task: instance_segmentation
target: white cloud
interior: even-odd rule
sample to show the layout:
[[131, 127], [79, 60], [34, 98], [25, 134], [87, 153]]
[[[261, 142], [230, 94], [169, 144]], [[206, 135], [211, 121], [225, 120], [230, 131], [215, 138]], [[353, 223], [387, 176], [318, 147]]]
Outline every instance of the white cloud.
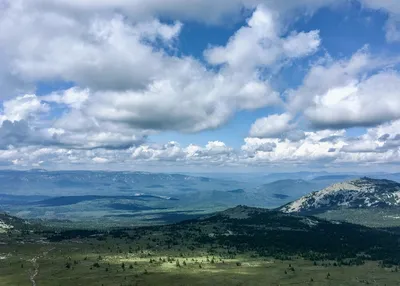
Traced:
[[269, 86], [268, 82], [262, 82], [256, 78], [242, 78], [223, 74], [217, 75], [209, 72], [205, 72], [197, 62], [190, 60], [177, 62], [175, 69], [170, 72], [169, 78], [161, 79], [152, 83], [146, 90], [137, 91], [115, 92], [97, 92], [88, 103], [85, 110], [86, 114], [99, 120], [125, 124], [137, 129], [158, 130], [177, 130], [185, 132], [197, 132], [202, 130], [216, 128], [225, 123], [238, 110], [258, 108], [279, 102], [277, 94]]
[[109, 160], [105, 158], [97, 157], [95, 157], [91, 160], [93, 160], [93, 162], [101, 164], [104, 164], [109, 162]]
[[349, 60], [341, 60], [335, 61], [330, 58], [323, 59], [312, 66], [304, 78], [301, 86], [294, 90], [287, 90], [287, 95], [288, 109], [292, 112], [298, 112], [310, 106], [316, 96], [327, 93], [330, 89], [348, 85], [361, 77], [366, 72], [375, 69], [379, 64], [374, 60], [371, 57], [364, 48], [356, 53]]
[[241, 148], [242, 151], [246, 152], [249, 157], [254, 157], [254, 155], [258, 152], [272, 152], [277, 145], [276, 144], [273, 140], [268, 140], [257, 138], [245, 138], [245, 143]]
[[[1, 98], [14, 98], [4, 101], [0, 117], [0, 161], [21, 166], [84, 164], [127, 164], [142, 162], [218, 165], [235, 164], [251, 165], [317, 162], [321, 163], [388, 162], [399, 162], [400, 137], [397, 130], [400, 116], [400, 100], [397, 95], [400, 85], [400, 75], [389, 67], [398, 59], [373, 58], [364, 48], [348, 59], [336, 60], [327, 57], [312, 65], [300, 87], [286, 92], [285, 104], [270, 83], [270, 73], [300, 57], [306, 57], [316, 52], [323, 42], [318, 31], [287, 31], [291, 24], [302, 13], [311, 13], [318, 8], [347, 2], [330, 0], [277, 1], [269, 0], [148, 0], [54, 1], [0, 0], [0, 78]], [[146, 143], [147, 137], [162, 131], [196, 132], [218, 128], [230, 120], [238, 111], [258, 109], [280, 103], [285, 109], [281, 115], [272, 115], [256, 120], [250, 131], [250, 136], [259, 138], [246, 138], [241, 150], [236, 150], [219, 141], [209, 142], [205, 147], [194, 144], [186, 146], [171, 142], [164, 145]], [[183, 55], [177, 49], [180, 35], [186, 20], [218, 24], [240, 20], [243, 13], [252, 13], [245, 25], [237, 30], [227, 43], [208, 48], [204, 53], [207, 64], [198, 59]], [[360, 0], [364, 7], [382, 11], [389, 16], [385, 33], [389, 42], [399, 40], [398, 18], [400, 7], [396, 1]], [[318, 128], [341, 129], [345, 127], [379, 125], [358, 138], [346, 138], [343, 130], [306, 131], [309, 123]], [[74, 86], [70, 89], [56, 91], [44, 96], [34, 96], [34, 86], [38, 83], [61, 82]], [[169, 20], [162, 23], [159, 18]]]
[[291, 130], [295, 127], [291, 122], [293, 118], [290, 114], [282, 114], [278, 115], [270, 115], [267, 117], [258, 119], [251, 127], [250, 132], [250, 137], [267, 138], [280, 138], [284, 136], [286, 132]]
[[375, 126], [399, 118], [400, 114], [398, 110], [400, 99], [396, 94], [400, 86], [400, 77], [397, 71], [389, 69], [392, 65], [398, 63], [399, 59], [373, 58], [365, 48], [356, 53], [349, 59], [335, 61], [329, 58], [314, 64], [304, 78], [302, 85], [295, 90], [287, 90], [286, 95], [286, 105], [288, 112], [294, 116], [304, 111], [304, 115], [314, 127], [321, 129], [328, 128], [339, 129], [360, 126]]
[[10, 58], [10, 68], [13, 74], [27, 82], [58, 80], [70, 82], [94, 89], [122, 89], [142, 87], [151, 82], [154, 76], [165, 69], [164, 65], [169, 63], [163, 51], [155, 51], [151, 45], [145, 43], [143, 39], [152, 39], [159, 36], [164, 39], [175, 36], [174, 32], [179, 32], [175, 25], [157, 24], [155, 28], [154, 21], [135, 25], [128, 22], [118, 15], [111, 18], [90, 18], [83, 23], [74, 18], [58, 17], [51, 13], [29, 12], [12, 7], [17, 11], [10, 11], [7, 16], [0, 20], [0, 41], [4, 47], [4, 54]]
[[[177, 57], [168, 52], [170, 48], [170, 42], [176, 39], [182, 27], [181, 23], [165, 24], [153, 19], [138, 23], [132, 22], [121, 16], [101, 14], [97, 17], [90, 17], [84, 20], [69, 13], [62, 13], [54, 7], [41, 10], [41, 5], [34, 9], [25, 1], [11, 2], [5, 12], [7, 16], [0, 19], [0, 41], [4, 46], [13, 72], [17, 77], [29, 82], [60, 80], [73, 83], [79, 86], [42, 97], [42, 100], [68, 105], [71, 109], [80, 109], [81, 118], [70, 120], [73, 110], [67, 114], [68, 124], [75, 125], [80, 121], [85, 125], [93, 123], [103, 125], [109, 124], [129, 126], [133, 130], [176, 130], [186, 132], [197, 132], [203, 130], [216, 128], [227, 122], [237, 111], [258, 108], [278, 103], [280, 98], [270, 85], [255, 69], [240, 73], [232, 70], [219, 72], [207, 69], [201, 62], [190, 57]], [[160, 44], [158, 40], [167, 41], [167, 45]], [[56, 124], [66, 120], [62, 117]]]
[[[190, 145], [189, 149], [184, 150], [189, 153], [189, 157], [208, 157], [219, 156], [223, 156], [227, 155], [228, 156], [233, 155], [233, 148], [226, 146], [225, 142], [217, 141], [211, 141], [203, 148], [198, 146], [194, 147], [194, 145]], [[193, 146], [195, 150], [195, 152], [193, 152], [193, 151]]]
[[308, 33], [303, 32], [299, 33], [293, 33], [283, 41], [283, 48], [285, 52], [288, 57], [296, 58], [311, 54], [317, 51], [321, 43], [321, 40], [319, 35], [319, 31], [315, 30]]
[[151, 20], [153, 21], [140, 23], [135, 27], [139, 32], [141, 38], [154, 42], [160, 39], [167, 43], [177, 38], [180, 33], [183, 26], [181, 22], [176, 22], [172, 25], [167, 25], [163, 24], [158, 20]]
[[41, 145], [43, 146], [57, 144], [56, 140], [50, 136], [45, 131], [40, 129], [34, 128], [28, 125], [27, 121], [23, 120], [19, 121], [12, 121], [6, 120], [1, 123], [0, 129], [0, 149], [6, 149], [11, 146], [15, 147], [28, 146], [30, 145], [35, 146]]
[[39, 98], [32, 94], [28, 94], [26, 95], [17, 97], [3, 102], [3, 108], [0, 114], [0, 123], [6, 120], [13, 121], [17, 121], [31, 119], [39, 115], [39, 114], [48, 112], [50, 108], [47, 104], [41, 102]]
[[157, 145], [143, 145], [136, 148], [132, 151], [132, 158], [136, 160], [161, 161], [168, 161], [183, 162], [187, 164], [206, 163], [212, 164], [215, 163], [227, 163], [227, 158], [230, 157], [235, 156], [233, 149], [225, 145], [225, 143], [220, 141], [212, 141], [203, 147], [192, 144], [186, 147], [181, 147], [179, 143], [175, 142], [170, 142], [167, 144], [161, 146]]
[[[272, 163], [294, 163], [301, 164], [321, 161], [322, 162], [331, 162], [335, 160], [337, 156], [337, 152], [332, 152], [332, 149], [340, 149], [345, 143], [341, 140], [334, 142], [321, 140], [329, 136], [340, 136], [344, 134], [344, 131], [336, 131], [324, 130], [326, 131], [312, 132], [305, 132], [305, 138], [298, 141], [291, 141], [288, 139], [270, 139], [248, 138], [245, 139], [245, 145], [242, 146], [242, 150], [248, 152], [248, 158], [244, 159], [249, 163], [256, 164], [271, 162]], [[274, 148], [265, 149], [264, 146], [270, 146]], [[255, 152], [253, 154], [249, 153], [251, 151]]]
[[[100, 165], [107, 165], [107, 168], [128, 169], [132, 166], [156, 166], [162, 169], [168, 166], [187, 168], [195, 166], [205, 168], [220, 166], [242, 167], [277, 166], [282, 168], [298, 166], [317, 167], [327, 167], [340, 170], [345, 164], [359, 168], [376, 164], [400, 163], [400, 143], [399, 136], [392, 134], [384, 142], [377, 139], [377, 135], [399, 125], [397, 124], [384, 127], [385, 131], [378, 130], [382, 127], [370, 129], [368, 133], [357, 139], [345, 138], [345, 131], [330, 131], [306, 132], [304, 138], [295, 142], [287, 139], [272, 139], [246, 138], [241, 150], [236, 150], [219, 141], [209, 142], [205, 147], [192, 144], [185, 147], [176, 142], [170, 142], [164, 145], [152, 144], [146, 144], [128, 149], [70, 149], [59, 146], [50, 145], [46, 147], [34, 146], [9, 146], [0, 150], [0, 165], [6, 165], [17, 164], [22, 167], [31, 168], [39, 165], [44, 168], [73, 168], [77, 166], [88, 168], [96, 168]], [[390, 141], [391, 146], [384, 146]]]
[[359, 82], [353, 82], [345, 86], [330, 89], [327, 93], [314, 96], [314, 105], [304, 112], [314, 125], [321, 128], [344, 128], [358, 126], [369, 126], [377, 125], [400, 118], [400, 99], [399, 95], [400, 85], [400, 75], [394, 71], [387, 71], [374, 75]]
[[212, 47], [205, 51], [205, 57], [209, 63], [215, 65], [226, 64], [228, 69], [237, 70], [251, 70], [257, 67], [269, 66], [282, 59], [302, 57], [310, 54], [316, 51], [320, 44], [319, 31], [293, 33], [286, 38], [280, 38], [281, 30], [279, 19], [277, 14], [263, 6], [259, 6], [247, 22], [248, 26], [243, 27], [237, 31], [235, 35], [231, 37], [226, 46]]
[[153, 161], [177, 161], [181, 160], [185, 157], [185, 153], [177, 142], [170, 142], [162, 146], [150, 146], [144, 145], [140, 146], [134, 150], [132, 154], [132, 158], [137, 159], [148, 160]]
[[83, 89], [83, 90], [76, 87], [74, 87], [63, 91], [53, 92], [50, 94], [39, 98], [43, 101], [50, 102], [54, 102], [60, 104], [64, 104], [69, 106], [75, 109], [80, 109], [83, 103], [86, 102], [89, 97], [90, 91], [89, 89]]
[[346, 152], [357, 153], [386, 153], [394, 151], [395, 152], [400, 152], [400, 120], [396, 120], [373, 128], [369, 128], [365, 134], [353, 140], [349, 140], [348, 145], [343, 147], [342, 151]]

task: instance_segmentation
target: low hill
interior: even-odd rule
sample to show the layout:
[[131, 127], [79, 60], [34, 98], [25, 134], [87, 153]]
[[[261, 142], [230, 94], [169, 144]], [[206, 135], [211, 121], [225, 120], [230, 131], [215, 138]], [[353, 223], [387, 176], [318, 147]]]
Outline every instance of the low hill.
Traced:
[[[130, 230], [115, 230], [108, 233], [113, 237], [130, 239], [132, 244], [147, 242], [147, 247], [161, 249], [178, 249], [183, 252], [196, 249], [209, 249], [210, 253], [221, 251], [233, 254], [250, 253], [263, 257], [273, 256], [279, 258], [291, 256], [301, 256], [312, 260], [325, 259], [333, 259], [342, 263], [349, 258], [355, 261], [370, 260], [385, 260], [391, 263], [400, 263], [400, 243], [399, 236], [394, 233], [343, 222], [333, 222], [313, 217], [307, 217], [270, 210], [243, 206], [239, 206], [212, 215], [175, 224], [169, 225], [137, 228]], [[60, 241], [74, 238], [75, 232], [68, 231], [55, 234], [51, 233], [49, 237], [50, 241]], [[95, 231], [87, 233], [91, 236], [96, 235]], [[84, 232], [80, 232], [79, 237], [83, 238]]]

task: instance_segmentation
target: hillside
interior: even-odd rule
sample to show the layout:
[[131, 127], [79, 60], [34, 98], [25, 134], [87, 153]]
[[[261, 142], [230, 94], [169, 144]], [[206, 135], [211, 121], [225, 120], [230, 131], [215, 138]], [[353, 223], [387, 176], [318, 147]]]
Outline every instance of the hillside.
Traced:
[[276, 285], [351, 285], [368, 284], [375, 285], [373, 281], [381, 281], [383, 285], [397, 285], [400, 260], [400, 244], [399, 235], [394, 232], [375, 229], [349, 223], [329, 221], [313, 217], [303, 216], [264, 209], [240, 206], [210, 215], [170, 225], [131, 228], [91, 229], [36, 228], [28, 232], [13, 231], [0, 237], [0, 285], [27, 285], [29, 280], [38, 285], [54, 285], [67, 286], [72, 281], [78, 281], [82, 285], [99, 285], [99, 281], [105, 285]]
[[342, 208], [356, 209], [373, 208], [381, 208], [400, 207], [400, 184], [394, 181], [373, 179], [364, 177], [366, 178], [357, 179], [345, 182], [337, 183], [320, 191], [313, 192], [305, 196], [282, 207], [281, 211], [288, 213], [304, 213], [315, 212], [315, 213]]
[[[345, 258], [356, 258], [362, 255], [363, 259], [379, 260], [383, 259], [394, 262], [400, 262], [399, 241], [397, 234], [348, 223], [329, 221], [313, 217], [300, 216], [264, 209], [239, 206], [215, 214], [170, 225], [137, 228], [130, 230], [115, 230], [108, 233], [111, 237], [129, 239], [131, 244], [139, 244], [144, 241], [148, 247], [156, 249], [169, 249], [177, 247], [183, 252], [199, 248], [206, 249], [219, 249], [237, 253], [255, 253], [259, 256], [271, 256], [280, 257], [298, 255], [308, 259], [329, 259], [341, 261]], [[46, 235], [50, 241], [56, 242], [74, 239], [78, 237], [101, 235], [101, 232], [92, 231], [88, 232], [76, 232], [66, 231], [55, 234], [51, 232]]]
[[22, 219], [12, 216], [9, 215], [5, 213], [0, 213], [0, 233], [5, 233], [9, 231], [18, 231], [23, 229], [27, 229], [29, 223]]

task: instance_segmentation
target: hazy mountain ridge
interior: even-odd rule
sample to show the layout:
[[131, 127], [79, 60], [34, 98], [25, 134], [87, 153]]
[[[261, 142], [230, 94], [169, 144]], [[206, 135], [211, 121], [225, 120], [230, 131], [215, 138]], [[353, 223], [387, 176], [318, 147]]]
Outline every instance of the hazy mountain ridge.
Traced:
[[[287, 178], [271, 182], [265, 181], [261, 184], [256, 180], [252, 183], [241, 181], [233, 181], [241, 179], [232, 175], [229, 181], [227, 174], [225, 178], [209, 178], [202, 176], [198, 177], [184, 174], [174, 174], [139, 172], [75, 171], [55, 171], [37, 170], [23, 171], [1, 170], [0, 175], [0, 183], [2, 187], [0, 198], [0, 209], [26, 219], [65, 220], [76, 222], [92, 222], [96, 220], [102, 223], [129, 223], [128, 219], [121, 218], [134, 218], [138, 221], [142, 216], [147, 221], [158, 218], [162, 212], [168, 217], [176, 213], [183, 218], [182, 214], [192, 215], [191, 210], [197, 210], [199, 215], [209, 213], [239, 205], [267, 208], [277, 208], [308, 194], [325, 188], [330, 185], [353, 175], [339, 174], [331, 174], [324, 172], [308, 172], [273, 174], [269, 175], [261, 174], [250, 174], [249, 176], [261, 176], [258, 178], [287, 176]], [[373, 204], [376, 200], [371, 197], [369, 202]], [[397, 197], [391, 196], [393, 204]], [[158, 220], [159, 223], [165, 223], [169, 221]]]
[[1, 194], [23, 195], [27, 195], [27, 191], [32, 195], [53, 195], [61, 196], [78, 194], [81, 195], [102, 195], [129, 193], [148, 193], [150, 189], [152, 194], [164, 195], [164, 192], [175, 193], [188, 188], [209, 190], [220, 189], [230, 190], [235, 185], [240, 185], [239, 182], [177, 174], [137, 172], [80, 171], [50, 171], [40, 170], [22, 171], [0, 170], [0, 183], [2, 186]]
[[364, 178], [334, 184], [320, 191], [313, 192], [305, 196], [282, 207], [281, 211], [289, 213], [316, 212], [342, 208], [375, 208], [400, 207], [400, 183], [388, 180]]

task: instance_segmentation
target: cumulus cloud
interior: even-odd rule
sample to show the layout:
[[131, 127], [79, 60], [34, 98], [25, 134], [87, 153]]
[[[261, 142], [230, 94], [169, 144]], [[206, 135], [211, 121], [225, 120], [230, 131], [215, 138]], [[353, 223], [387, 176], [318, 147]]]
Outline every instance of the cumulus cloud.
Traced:
[[[371, 128], [367, 134], [357, 138], [347, 138], [344, 131], [331, 131], [305, 132], [303, 140], [292, 141], [288, 139], [258, 138], [246, 138], [241, 150], [236, 150], [219, 141], [210, 142], [205, 146], [201, 146], [192, 144], [185, 147], [176, 142], [170, 142], [164, 145], [156, 144], [145, 144], [127, 149], [71, 149], [60, 146], [51, 145], [47, 146], [5, 146], [0, 149], [0, 161], [2, 165], [13, 164], [23, 167], [34, 167], [39, 165], [46, 168], [73, 168], [79, 166], [90, 168], [102, 167], [124, 169], [134, 165], [138, 167], [143, 166], [156, 166], [163, 168], [170, 166], [186, 167], [237, 166], [280, 166], [280, 168], [299, 166], [316, 166], [342, 169], [343, 164], [360, 167], [375, 164], [381, 164], [400, 163], [400, 136], [392, 134], [385, 142], [378, 142], [376, 128]], [[335, 135], [336, 140], [323, 140]]]
[[158, 146], [156, 145], [152, 146], [144, 145], [140, 146], [134, 150], [132, 154], [132, 158], [137, 159], [153, 160], [158, 161], [156, 160], [165, 161], [179, 161], [185, 157], [185, 153], [177, 142], [170, 142], [162, 146]]
[[[305, 132], [305, 138], [298, 141], [291, 141], [288, 139], [281, 139], [273, 138], [269, 139], [251, 138], [245, 138], [245, 145], [242, 146], [242, 150], [249, 152], [253, 150], [253, 154], [246, 160], [252, 163], [263, 163], [270, 162], [274, 163], [279, 162], [284, 164], [291, 163], [300, 163], [318, 161], [334, 161], [338, 155], [329, 151], [333, 148], [340, 148], [344, 145], [344, 141], [336, 142], [324, 142], [320, 140], [335, 133], [338, 136], [344, 134], [344, 131], [337, 131], [323, 130], [325, 131], [311, 132]], [[273, 148], [265, 150], [263, 146], [272, 146]]]
[[164, 145], [142, 145], [132, 151], [132, 158], [139, 160], [158, 161], [168, 161], [183, 162], [187, 164], [193, 164], [206, 162], [211, 164], [220, 162], [221, 163], [227, 163], [227, 158], [230, 157], [235, 156], [234, 151], [231, 147], [226, 146], [224, 142], [218, 141], [211, 141], [204, 147], [192, 144], [186, 147], [182, 147], [178, 142], [170, 142]]
[[241, 148], [242, 151], [246, 152], [249, 156], [250, 157], [254, 157], [254, 155], [258, 152], [271, 152], [276, 148], [277, 144], [274, 142], [270, 140], [265, 140], [258, 138], [245, 138], [245, 143]]
[[84, 89], [80, 89], [76, 87], [74, 87], [69, 89], [61, 91], [53, 92], [51, 94], [44, 96], [40, 97], [40, 100], [47, 102], [53, 102], [59, 104], [64, 104], [75, 109], [80, 109], [84, 102], [86, 102], [89, 97], [90, 91], [88, 88]]
[[[216, 128], [227, 122], [237, 111], [253, 109], [279, 103], [279, 96], [271, 87], [269, 83], [255, 68], [244, 73], [237, 70], [216, 71], [208, 68], [198, 60], [191, 57], [178, 57], [169, 53], [170, 43], [178, 37], [183, 25], [179, 22], [168, 24], [153, 19], [142, 22], [135, 22], [121, 16], [105, 15], [83, 19], [51, 7], [33, 9], [26, 1], [9, 2], [3, 13], [7, 15], [0, 20], [0, 42], [4, 43], [5, 53], [10, 60], [11, 69], [16, 76], [28, 82], [60, 80], [79, 85], [65, 91], [59, 91], [42, 97], [42, 101], [64, 104], [73, 109], [79, 109], [83, 121], [106, 125], [118, 124], [128, 126], [133, 130], [176, 130], [186, 132], [195, 132]], [[256, 22], [257, 29], [261, 30], [268, 27], [269, 23], [258, 19], [265, 16], [267, 9], [255, 11], [248, 23]], [[66, 117], [76, 113], [72, 110]], [[67, 120], [62, 118], [57, 123]]]
[[296, 89], [290, 89], [286, 92], [287, 108], [294, 113], [301, 111], [310, 106], [316, 96], [327, 93], [333, 88], [345, 86], [353, 82], [366, 72], [375, 69], [378, 64], [375, 60], [373, 60], [365, 48], [355, 53], [349, 60], [334, 60], [329, 57], [316, 62], [310, 69], [305, 76], [301, 85]]
[[31, 128], [25, 120], [13, 121], [5, 120], [0, 127], [0, 149], [6, 149], [11, 146], [12, 147], [17, 147], [33, 145], [55, 145], [58, 143], [50, 136], [49, 136], [42, 130]]
[[264, 166], [273, 164], [281, 166], [291, 166], [295, 165], [302, 166], [321, 166], [333, 168], [341, 168], [345, 164], [360, 167], [361, 165], [368, 166], [375, 164], [381, 164], [400, 163], [400, 135], [398, 131], [400, 127], [400, 120], [398, 120], [368, 129], [366, 133], [358, 137], [346, 136], [346, 130], [326, 130], [311, 132], [304, 132], [304, 137], [296, 141], [292, 141], [288, 139], [268, 138], [246, 138], [245, 143], [241, 149], [243, 153], [239, 160], [243, 164], [260, 166]]
[[390, 71], [377, 74], [357, 82], [352, 82], [347, 85], [330, 89], [327, 93], [315, 96], [313, 106], [307, 109], [305, 114], [317, 128], [336, 128], [340, 129], [349, 127], [362, 126], [375, 126], [393, 120], [400, 118], [400, 99], [399, 95], [400, 83], [400, 75], [394, 71]]
[[[294, 90], [287, 90], [286, 95], [286, 106], [289, 112], [294, 115], [304, 112], [305, 117], [309, 120], [314, 127], [321, 129], [338, 129], [361, 126], [375, 126], [398, 118], [400, 114], [397, 110], [400, 103], [397, 93], [400, 81], [398, 71], [387, 69], [399, 59], [381, 59], [372, 57], [364, 47], [347, 60], [337, 60], [327, 59], [312, 66], [306, 75], [301, 86]], [[380, 100], [375, 100], [378, 95]]]
[[253, 77], [245, 78], [234, 75], [228, 75], [222, 74], [216, 75], [211, 72], [207, 72], [196, 62], [192, 60], [179, 60], [170, 73], [168, 78], [155, 81], [144, 90], [120, 92], [97, 92], [88, 103], [85, 112], [101, 121], [107, 121], [125, 124], [138, 129], [163, 130], [176, 130], [186, 132], [195, 132], [218, 127], [225, 123], [237, 111], [245, 109], [252, 109], [279, 103], [278, 94], [272, 90], [268, 83]]
[[[2, 149], [8, 146], [48, 145], [63, 146], [71, 148], [84, 149], [104, 148], [109, 149], [115, 149], [126, 148], [143, 143], [147, 134], [140, 130], [132, 130], [128, 128], [106, 124], [102, 127], [95, 121], [89, 121], [86, 117], [82, 116], [78, 109], [87, 97], [87, 92], [72, 89], [60, 94], [56, 93], [43, 97], [39, 97], [35, 95], [26, 95], [4, 101], [2, 112], [0, 112], [0, 145]], [[49, 102], [62, 103], [72, 107], [75, 111], [64, 115], [61, 119], [51, 120], [47, 118], [51, 110]]]
[[251, 127], [250, 132], [250, 137], [267, 138], [279, 138], [284, 136], [287, 131], [293, 130], [294, 126], [291, 122], [293, 118], [290, 114], [282, 114], [278, 115], [271, 115], [267, 117], [258, 119]]
[[48, 112], [50, 108], [48, 105], [42, 102], [33, 94], [29, 94], [17, 97], [14, 99], [8, 100], [3, 102], [3, 108], [0, 114], [0, 123], [5, 120], [14, 121], [19, 121], [24, 120], [31, 119], [39, 115], [39, 114]]
[[109, 161], [108, 159], [99, 157], [95, 157], [91, 160], [93, 160], [93, 162], [101, 164], [108, 163]]
[[180, 30], [178, 24], [169, 25], [158, 22], [135, 24], [128, 23], [122, 16], [115, 16], [111, 18], [92, 18], [84, 22], [77, 19], [59, 15], [59, 17], [53, 13], [34, 10], [28, 11], [15, 4], [11, 4], [6, 17], [0, 18], [0, 42], [3, 42], [5, 55], [12, 60], [10, 69], [20, 78], [28, 82], [55, 80], [61, 80], [96, 89], [122, 89], [143, 87], [151, 81], [154, 75], [165, 69], [164, 65], [169, 61], [163, 61], [166, 57], [162, 51], [154, 51], [152, 45], [143, 40], [149, 39], [153, 40], [159, 37], [166, 40], [175, 37]]
[[[151, 0], [147, 1], [109, 0], [98, 1], [0, 0], [0, 76], [1, 98], [5, 99], [0, 114], [0, 163], [27, 166], [82, 164], [131, 164], [137, 162], [226, 165], [231, 164], [259, 165], [272, 163], [302, 164], [306, 162], [335, 163], [399, 161], [399, 140], [400, 100], [397, 95], [400, 85], [400, 75], [392, 66], [398, 59], [373, 58], [365, 47], [349, 58], [336, 60], [328, 56], [312, 64], [301, 85], [286, 91], [283, 97], [277, 92], [270, 78], [272, 73], [299, 58], [310, 56], [318, 51], [323, 43], [318, 30], [306, 31], [289, 31], [290, 23], [301, 13], [311, 13], [319, 8], [348, 2], [329, 0], [274, 1], [270, 0], [190, 0]], [[203, 146], [193, 144], [184, 147], [175, 141], [164, 144], [149, 144], [146, 139], [153, 134], [165, 131], [176, 131], [186, 133], [215, 129], [227, 123], [237, 112], [257, 109], [278, 104], [284, 109], [283, 114], [266, 116], [255, 121], [243, 146], [237, 151], [221, 141], [213, 141]], [[235, 32], [226, 43], [208, 47], [204, 52], [204, 60], [182, 54], [178, 49], [180, 36], [187, 20], [218, 24], [243, 20], [243, 13], [249, 16], [246, 23]], [[399, 41], [398, 22], [400, 7], [395, 1], [360, 0], [365, 8], [379, 10], [387, 14], [386, 35], [388, 41]], [[39, 83], [60, 82], [72, 88], [35, 96], [34, 88]], [[365, 134], [357, 138], [348, 138], [342, 129], [356, 126], [370, 127]]]
[[252, 69], [256, 67], [270, 66], [280, 59], [295, 58], [305, 56], [316, 51], [320, 44], [319, 31], [293, 33], [286, 38], [280, 37], [281, 29], [278, 15], [262, 6], [259, 6], [247, 22], [248, 25], [239, 29], [233, 37], [229, 41], [226, 46], [213, 47], [205, 51], [205, 56], [208, 62], [213, 65], [226, 64], [228, 68], [233, 70]]

